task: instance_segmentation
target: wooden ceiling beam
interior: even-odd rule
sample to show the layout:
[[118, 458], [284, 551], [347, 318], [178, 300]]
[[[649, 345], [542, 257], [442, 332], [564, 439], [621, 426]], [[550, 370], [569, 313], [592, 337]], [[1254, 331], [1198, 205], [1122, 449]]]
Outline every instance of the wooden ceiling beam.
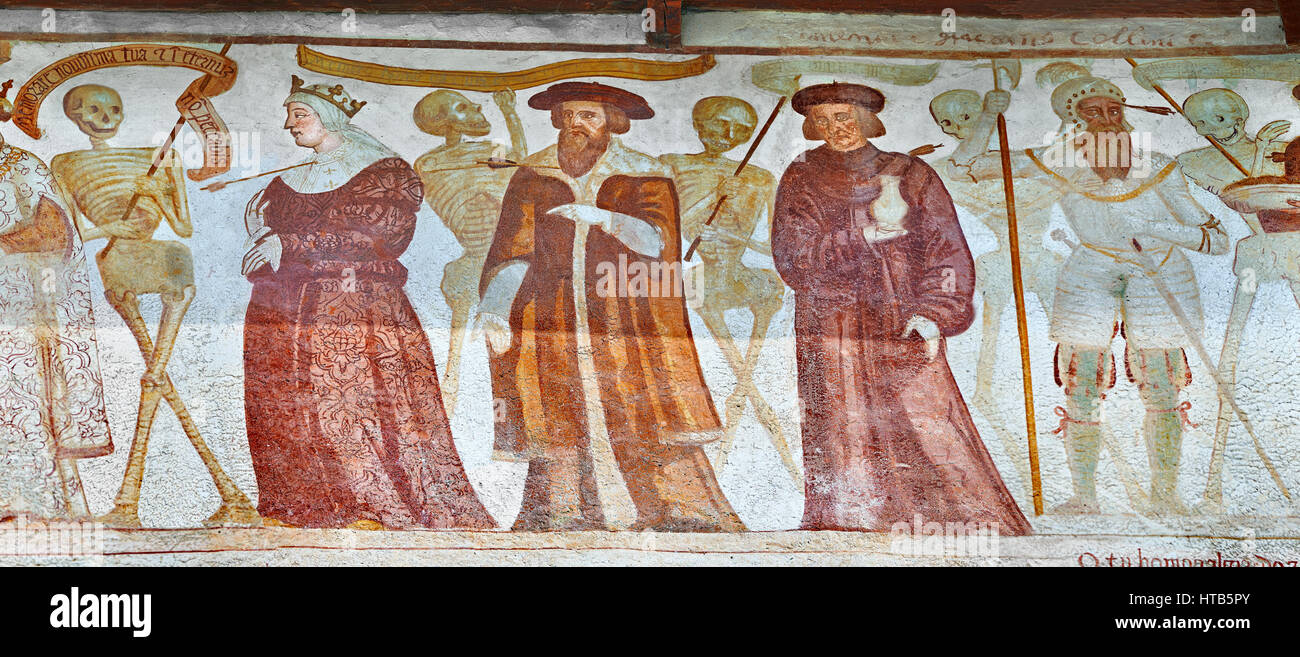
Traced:
[[[683, 10], [777, 10], [809, 12], [872, 14], [939, 14], [942, 9], [951, 8], [961, 16], [1049, 19], [1056, 18], [1137, 17], [1217, 17], [1240, 16], [1244, 9], [1254, 9], [1259, 16], [1279, 16], [1283, 5], [1292, 16], [1300, 9], [1300, 1], [1294, 0], [785, 0], [781, 2], [766, 2], [755, 0], [685, 0]], [[252, 11], [298, 11], [335, 12], [350, 8], [366, 13], [639, 13], [648, 3], [644, 0], [173, 0], [5, 0], [8, 8], [53, 8], [57, 10]]]

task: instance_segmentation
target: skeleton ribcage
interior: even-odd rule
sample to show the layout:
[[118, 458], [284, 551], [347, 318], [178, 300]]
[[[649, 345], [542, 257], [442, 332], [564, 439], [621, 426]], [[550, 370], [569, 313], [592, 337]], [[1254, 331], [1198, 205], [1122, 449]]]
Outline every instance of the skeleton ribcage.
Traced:
[[[135, 179], [147, 172], [153, 157], [153, 149], [111, 149], [70, 153], [60, 158], [64, 160], [58, 168], [61, 183], [74, 199], [80, 211], [96, 225], [108, 224], [119, 220], [133, 196]], [[157, 227], [162, 215], [152, 200], [141, 199], [134, 214], [138, 217], [147, 216], [151, 230]], [[165, 175], [161, 171], [156, 176]]]
[[422, 176], [426, 199], [430, 207], [454, 234], [467, 253], [484, 254], [489, 248], [499, 217], [501, 202], [505, 189], [514, 170], [491, 170], [484, 167], [480, 169], [433, 172]]

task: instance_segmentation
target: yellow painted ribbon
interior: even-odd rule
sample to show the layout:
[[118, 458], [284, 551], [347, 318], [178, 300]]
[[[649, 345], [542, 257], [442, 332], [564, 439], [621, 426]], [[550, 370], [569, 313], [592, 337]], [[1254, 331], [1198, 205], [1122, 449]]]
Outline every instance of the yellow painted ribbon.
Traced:
[[706, 54], [686, 61], [665, 61], [630, 58], [593, 58], [571, 59], [517, 71], [503, 72], [412, 69], [347, 59], [322, 53], [300, 44], [297, 54], [299, 65], [305, 69], [324, 74], [390, 85], [438, 88], [485, 92], [526, 89], [562, 80], [587, 77], [609, 77], [652, 81], [676, 79], [700, 75], [716, 66], [715, 57]]

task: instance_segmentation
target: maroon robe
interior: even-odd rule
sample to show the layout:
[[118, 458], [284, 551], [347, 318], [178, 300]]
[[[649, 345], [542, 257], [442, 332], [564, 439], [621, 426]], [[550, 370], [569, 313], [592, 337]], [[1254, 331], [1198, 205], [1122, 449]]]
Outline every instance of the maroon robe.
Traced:
[[[822, 145], [788, 167], [779, 186], [771, 240], [776, 267], [796, 295], [795, 321], [799, 390], [805, 413], [803, 428], [806, 499], [802, 528], [889, 531], [895, 522], [912, 523], [919, 513], [923, 522], [998, 523], [996, 530], [1005, 535], [1029, 534], [1030, 528], [1002, 481], [979, 436], [947, 364], [943, 340], [936, 358], [927, 362], [925, 341], [914, 333], [902, 338], [907, 321], [916, 314], [934, 321], [945, 338], [966, 331], [973, 319], [973, 262], [948, 193], [935, 172], [918, 158], [880, 151], [870, 144], [851, 152], [838, 152]], [[900, 193], [909, 208], [902, 221], [907, 234], [870, 245], [861, 232], [875, 222], [869, 206], [881, 193], [880, 175], [900, 176]]]
[[[722, 493], [704, 450], [689, 441], [706, 436], [717, 437], [721, 427], [698, 362], [683, 296], [612, 296], [599, 293], [600, 265], [625, 260], [661, 266], [679, 262], [681, 241], [676, 191], [670, 179], [646, 175], [612, 175], [600, 185], [596, 206], [651, 221], [666, 243], [659, 259], [638, 254], [599, 228], [590, 231], [585, 251], [587, 304], [594, 363], [610, 444], [637, 515], [633, 528], [667, 531], [744, 531], [744, 526]], [[573, 283], [575, 222], [547, 211], [575, 200], [566, 183], [522, 167], [513, 177], [504, 196], [500, 220], [484, 269], [481, 289], [485, 289], [499, 270], [514, 261], [528, 264], [528, 271], [514, 300], [509, 320], [513, 335], [510, 350], [490, 358], [494, 395], [502, 405], [496, 431], [496, 448], [501, 455], [530, 463], [516, 530], [601, 529], [606, 518], [597, 494], [579, 363]], [[566, 469], [573, 458], [578, 462], [576, 518], [558, 501], [574, 494]]]
[[315, 194], [297, 193], [278, 177], [265, 189], [266, 225], [282, 240], [283, 254], [278, 272], [265, 265], [249, 275], [254, 286], [245, 321], [245, 400], [248, 437], [259, 489], [259, 511], [263, 517], [302, 527], [341, 527], [362, 519], [380, 522], [387, 528], [491, 528], [496, 525], [475, 495], [454, 446], [444, 410], [431, 347], [403, 289], [408, 272], [397, 259], [411, 242], [422, 197], [421, 182], [407, 162], [391, 157], [373, 163], [339, 188]]

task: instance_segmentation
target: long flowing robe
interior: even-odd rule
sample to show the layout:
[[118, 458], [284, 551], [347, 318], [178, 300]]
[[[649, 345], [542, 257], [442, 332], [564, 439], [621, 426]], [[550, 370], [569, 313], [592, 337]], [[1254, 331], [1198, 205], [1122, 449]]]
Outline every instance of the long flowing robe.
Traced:
[[[592, 453], [608, 444], [622, 479], [623, 505], [629, 496], [636, 519], [631, 527], [675, 531], [741, 531], [745, 529], [722, 493], [705, 453], [696, 443], [718, 437], [721, 426], [698, 362], [680, 283], [680, 227], [676, 191], [666, 169], [655, 160], [624, 147], [616, 139], [581, 182], [546, 169], [520, 168], [506, 190], [499, 225], [485, 264], [481, 292], [508, 266], [523, 264], [528, 268], [508, 309], [513, 341], [507, 351], [490, 357], [494, 393], [499, 407], [496, 435], [497, 458], [529, 461], [523, 506], [515, 524], [517, 530], [603, 529], [612, 510], [601, 504], [599, 460]], [[649, 222], [663, 239], [658, 258], [637, 252], [601, 229], [590, 230], [583, 255], [586, 317], [578, 317], [575, 302], [575, 223], [548, 210], [577, 201]], [[624, 291], [607, 287], [610, 266], [638, 269], [660, 273], [645, 294], [627, 293], [635, 283], [630, 279]], [[581, 332], [589, 329], [591, 362], [598, 404], [588, 406], [579, 351], [586, 348]], [[569, 458], [580, 462], [577, 490], [556, 491], [569, 485], [559, 465]], [[556, 167], [555, 146], [529, 157], [527, 164]], [[562, 496], [578, 497], [577, 518], [565, 520]], [[676, 278], [666, 281], [663, 272], [676, 272]]]
[[282, 241], [283, 253], [278, 271], [266, 265], [251, 273], [253, 289], [245, 321], [245, 401], [249, 443], [258, 483], [260, 515], [295, 526], [338, 527], [362, 520], [376, 521], [388, 528], [493, 528], [495, 524], [474, 493], [452, 441], [430, 345], [404, 291], [407, 271], [397, 259], [411, 242], [422, 197], [420, 181], [410, 166], [399, 158], [386, 158], [369, 165], [341, 186], [317, 193], [299, 193], [276, 177], [263, 194], [266, 227]]
[[0, 145], [0, 519], [18, 515], [47, 519], [88, 516], [75, 460], [105, 455], [113, 450], [106, 414], [95, 334], [89, 273], [80, 239], [46, 165], [32, 154], [8, 145]]
[[[1028, 534], [1030, 527], [1004, 485], [979, 436], [949, 368], [943, 339], [934, 360], [927, 359], [925, 342], [915, 332], [903, 337], [908, 321], [916, 315], [933, 321], [945, 338], [966, 331], [973, 319], [973, 262], [949, 196], [937, 174], [920, 159], [880, 151], [870, 144], [851, 152], [837, 152], [822, 145], [790, 165], [779, 185], [772, 237], [775, 264], [796, 298], [795, 322], [799, 392], [805, 413], [803, 431], [806, 496], [802, 528], [889, 531], [895, 522], [913, 523], [919, 513], [923, 522], [994, 523], [1002, 534]], [[898, 176], [898, 191], [908, 208], [902, 219], [905, 235], [868, 243], [862, 230], [877, 227], [872, 204], [881, 194], [883, 176]]]

